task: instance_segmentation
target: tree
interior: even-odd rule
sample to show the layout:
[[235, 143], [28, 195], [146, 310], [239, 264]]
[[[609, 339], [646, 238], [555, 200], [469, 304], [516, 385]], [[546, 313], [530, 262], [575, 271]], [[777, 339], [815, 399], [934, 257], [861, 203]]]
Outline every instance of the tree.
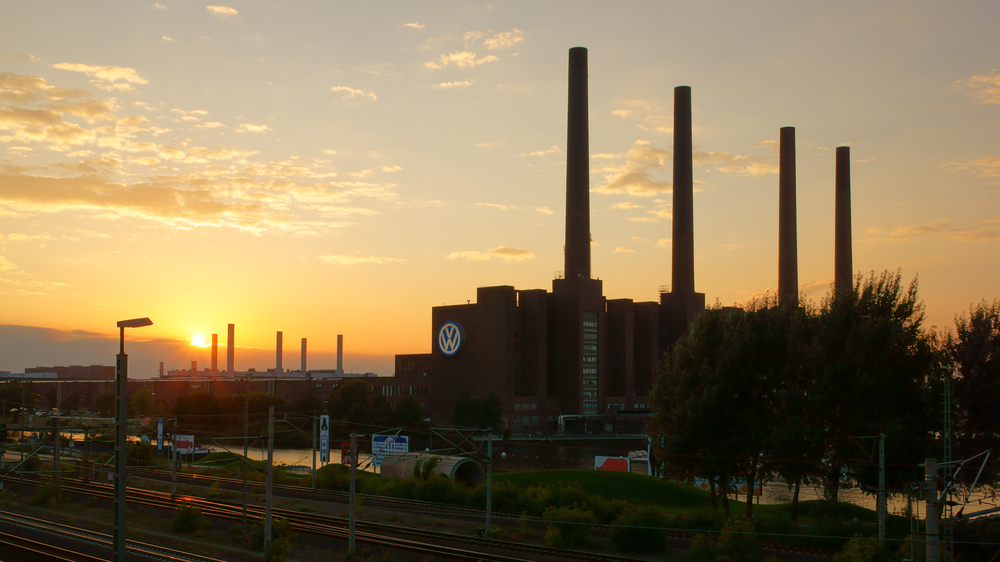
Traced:
[[[764, 479], [763, 466], [772, 455], [779, 424], [779, 398], [789, 379], [802, 370], [801, 332], [805, 317], [796, 306], [779, 306], [773, 295], [750, 301], [744, 310], [718, 307], [706, 311], [694, 322], [688, 332], [667, 355], [653, 399], [653, 421], [649, 429], [658, 447], [657, 456], [665, 461], [669, 472], [684, 479], [700, 476], [707, 477], [725, 493], [729, 479], [736, 476], [751, 491], [757, 479]], [[746, 514], [752, 516], [752, 494], [747, 493]]]
[[293, 400], [291, 407], [291, 411], [305, 415], [323, 413], [323, 402], [319, 397], [314, 394], [306, 394]]
[[484, 397], [473, 399], [467, 391], [463, 391], [453, 407], [451, 421], [452, 425], [486, 429], [500, 430], [503, 411], [501, 402], [495, 393], [490, 393]]
[[[969, 313], [955, 317], [955, 333], [949, 333], [946, 339], [946, 346], [950, 361], [952, 382], [955, 459], [969, 458], [991, 448], [996, 452], [1000, 447], [997, 433], [1000, 426], [1000, 360], [1000, 300], [995, 300], [991, 305], [984, 301], [976, 305], [970, 305]], [[1000, 480], [1000, 465], [994, 460], [980, 478], [980, 482], [996, 486]], [[960, 477], [970, 484], [977, 474], [975, 470], [959, 473]]]
[[128, 403], [130, 415], [149, 415], [153, 413], [153, 392], [148, 388], [143, 388], [138, 390], [135, 394], [131, 396]]
[[823, 432], [827, 469], [825, 476], [827, 492], [832, 503], [837, 503], [843, 468], [868, 491], [875, 491], [878, 467], [872, 455], [874, 440], [863, 439], [881, 433], [887, 433], [886, 457], [892, 465], [914, 467], [909, 471], [897, 469], [886, 473], [887, 486], [894, 487], [922, 478], [916, 467], [926, 455], [930, 430], [936, 427], [935, 402], [925, 386], [940, 376], [942, 358], [934, 334], [923, 328], [924, 308], [918, 297], [916, 278], [904, 290], [900, 273], [886, 271], [878, 275], [873, 272], [870, 277], [857, 276], [849, 299], [826, 297], [823, 302], [809, 359], [817, 401], [811, 408], [821, 415], [816, 422]]
[[70, 411], [79, 409], [83, 399], [82, 394], [78, 391], [73, 391], [59, 406], [60, 410]]
[[424, 408], [412, 396], [406, 395], [396, 405], [392, 417], [392, 422], [394, 425], [408, 427], [421, 427], [426, 425]]
[[96, 397], [93, 404], [93, 409], [95, 412], [109, 416], [114, 415], [116, 395], [114, 391], [105, 391]]

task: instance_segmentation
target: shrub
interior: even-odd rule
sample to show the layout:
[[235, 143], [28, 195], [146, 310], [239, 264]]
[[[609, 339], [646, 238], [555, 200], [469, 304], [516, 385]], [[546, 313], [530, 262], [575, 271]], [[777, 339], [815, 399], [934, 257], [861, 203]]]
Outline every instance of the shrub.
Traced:
[[[281, 518], [273, 518], [271, 527], [272, 555], [275, 555], [276, 549], [282, 549], [286, 544], [290, 553], [291, 550], [291, 541], [295, 536], [291, 528], [291, 524], [287, 519]], [[259, 550], [263, 548], [264, 544], [264, 524], [262, 520], [258, 520], [253, 526], [250, 532], [249, 540], [252, 547]], [[279, 542], [280, 540], [282, 544], [277, 546], [274, 544]]]
[[717, 551], [715, 543], [711, 536], [706, 533], [697, 533], [692, 541], [690, 548], [690, 556], [692, 560], [703, 562], [715, 561], [717, 557]]
[[878, 551], [879, 547], [876, 541], [856, 535], [856, 536], [846, 543], [842, 551], [833, 556], [833, 562], [873, 562]]
[[727, 557], [730, 562], [759, 562], [761, 558], [761, 548], [758, 537], [752, 524], [748, 519], [742, 516], [737, 516], [732, 518], [724, 525], [717, 544], [720, 554]]
[[590, 526], [598, 521], [591, 511], [578, 508], [564, 508], [550, 508], [544, 512], [543, 519], [550, 522], [545, 537], [545, 543], [551, 546], [562, 548], [570, 548], [581, 547], [587, 545]]
[[665, 529], [667, 522], [666, 518], [660, 509], [652, 506], [638, 506], [621, 513], [615, 521], [609, 533], [614, 550], [636, 552], [658, 552], [665, 549], [667, 539]]
[[616, 499], [606, 500], [599, 497], [594, 497], [591, 502], [592, 510], [600, 523], [609, 524], [615, 521], [628, 509], [635, 506], [624, 500]]
[[176, 533], [183, 533], [187, 534], [196, 532], [201, 527], [203, 522], [202, 513], [200, 509], [194, 506], [182, 505], [175, 512], [171, 527], [171, 530]]

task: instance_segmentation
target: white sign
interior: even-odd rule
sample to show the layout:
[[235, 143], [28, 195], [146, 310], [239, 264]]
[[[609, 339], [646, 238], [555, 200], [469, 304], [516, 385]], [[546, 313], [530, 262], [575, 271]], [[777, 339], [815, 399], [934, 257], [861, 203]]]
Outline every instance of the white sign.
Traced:
[[179, 454], [190, 454], [194, 452], [194, 435], [174, 435], [173, 445]]
[[393, 452], [409, 452], [409, 437], [400, 435], [373, 435], [372, 440], [372, 465], [376, 467], [380, 467], [386, 453]]
[[458, 353], [464, 341], [464, 330], [458, 322], [452, 321], [448, 321], [443, 324], [439, 330], [437, 340], [439, 349], [443, 355], [450, 357]]
[[158, 418], [157, 425], [157, 451], [162, 453], [163, 447], [163, 439], [164, 423], [164, 419], [162, 418]]
[[329, 463], [330, 441], [330, 415], [321, 415], [319, 421], [319, 441], [320, 459], [321, 463]]

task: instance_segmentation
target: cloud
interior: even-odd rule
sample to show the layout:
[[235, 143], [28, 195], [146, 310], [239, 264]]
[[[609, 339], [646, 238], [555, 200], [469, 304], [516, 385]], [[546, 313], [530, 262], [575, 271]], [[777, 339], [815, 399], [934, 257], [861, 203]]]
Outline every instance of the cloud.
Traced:
[[365, 92], [362, 90], [344, 86], [335, 86], [330, 88], [332, 92], [342, 92], [346, 93], [348, 98], [360, 97], [364, 99], [369, 99], [373, 101], [377, 101], [377, 96], [373, 91]]
[[451, 259], [462, 259], [472, 261], [484, 261], [496, 258], [506, 261], [521, 261], [533, 259], [537, 256], [531, 252], [523, 249], [511, 248], [501, 246], [484, 252], [476, 251], [464, 251], [452, 252], [445, 257]]
[[133, 68], [108, 66], [96, 66], [77, 63], [57, 63], [50, 66], [53, 68], [86, 74], [104, 82], [117, 82], [121, 81], [133, 84], [145, 84], [149, 81], [140, 77]]
[[475, 206], [480, 206], [487, 207], [500, 210], [506, 210], [515, 208], [507, 205], [498, 204], [494, 203], [474, 203]]
[[0, 256], [0, 271], [7, 270], [17, 270], [18, 268], [17, 266], [2, 256]]
[[536, 207], [535, 210], [540, 213], [547, 215], [553, 215], [554, 213], [548, 206], [545, 206], [541, 207]]
[[981, 219], [977, 221], [967, 221], [962, 224], [956, 225], [947, 219], [935, 219], [922, 224], [906, 225], [886, 231], [882, 229], [869, 229], [866, 233], [870, 237], [862, 238], [863, 242], [909, 241], [928, 236], [963, 242], [986, 242], [1000, 240], [1000, 216], [990, 219]]
[[227, 6], [213, 5], [207, 5], [206, 9], [214, 15], [222, 19], [238, 15], [239, 12], [235, 9]]
[[800, 295], [804, 296], [816, 290], [825, 291], [829, 290], [834, 281], [833, 278], [819, 280], [801, 283], [799, 286], [799, 291]]
[[636, 145], [629, 149], [626, 155], [626, 163], [622, 166], [609, 166], [603, 169], [605, 179], [605, 183], [595, 188], [596, 193], [626, 193], [633, 196], [648, 197], [670, 190], [670, 182], [663, 180], [655, 180], [651, 177], [652, 171], [665, 169], [666, 162], [670, 155], [670, 151], [651, 146], [647, 141], [636, 141]]
[[558, 146], [554, 145], [550, 149], [535, 151], [527, 153], [520, 154], [520, 156], [542, 156], [550, 154], [561, 153], [561, 150]]
[[642, 208], [645, 206], [629, 201], [623, 202], [612, 205], [611, 209], [633, 209]]
[[354, 265], [364, 263], [384, 264], [402, 262], [407, 260], [397, 258], [370, 256], [359, 256], [337, 255], [328, 254], [319, 257], [320, 260], [329, 263], [340, 265]]
[[435, 88], [440, 89], [446, 89], [463, 87], [467, 87], [471, 86], [473, 82], [467, 80], [462, 81], [448, 82], [439, 83], [432, 86]]
[[195, 128], [200, 129], [209, 130], [207, 129], [225, 128], [229, 127], [219, 122], [214, 121], [210, 122], [201, 123], [195, 126]]
[[523, 35], [521, 31], [516, 28], [511, 31], [498, 33], [474, 31], [467, 32], [463, 37], [466, 42], [475, 42], [481, 40], [481, 44], [489, 50], [500, 50], [512, 47], [523, 40]]
[[946, 170], [954, 172], [972, 172], [977, 178], [988, 179], [990, 184], [1000, 184], [1000, 156], [993, 155], [970, 160], [955, 162], [950, 162], [943, 165]]
[[495, 141], [491, 142], [477, 142], [477, 146], [481, 148], [489, 148], [506, 146], [507, 142], [505, 141]]
[[614, 253], [634, 253], [635, 251], [634, 249], [630, 249], [623, 246], [619, 246], [621, 247], [616, 248], [611, 252]]
[[400, 27], [403, 28], [422, 29], [426, 27], [427, 26], [418, 22], [411, 22], [409, 23], [400, 24], [399, 28]]
[[447, 55], [440, 55], [439, 62], [429, 61], [424, 63], [425, 67], [429, 69], [441, 69], [446, 68], [450, 63], [461, 68], [470, 68], [498, 60], [497, 56], [489, 55], [477, 59], [477, 53], [469, 51], [463, 51], [461, 52], [454, 52]]
[[245, 123], [235, 128], [234, 130], [239, 133], [258, 133], [269, 132], [273, 130], [266, 125], [256, 125]]
[[164, 4], [157, 2], [155, 2], [152, 8], [152, 9], [159, 10], [164, 10], [169, 9]]
[[333, 149], [324, 149], [320, 151], [323, 152], [321, 153], [328, 155], [337, 155], [337, 151]]
[[1000, 105], [1000, 74], [994, 68], [990, 73], [973, 76], [966, 80], [958, 80], [954, 83], [954, 87], [961, 90], [965, 90], [976, 102], [986, 105]]
[[695, 151], [692, 158], [695, 163], [715, 166], [716, 170], [723, 173], [741, 176], [757, 176], [769, 174], [777, 174], [780, 167], [776, 164], [763, 161], [767, 159], [773, 159], [773, 155], [762, 157], [751, 154], [745, 155], [734, 155], [727, 151], [717, 151], [707, 152]]
[[168, 36], [164, 35], [163, 34], [162, 39], [163, 41], [168, 42], [174, 42], [174, 39]]
[[631, 114], [632, 112], [631, 110], [621, 109], [613, 111], [612, 110], [612, 115], [617, 116], [623, 119]]
[[667, 247], [671, 245], [673, 241], [669, 238], [663, 238], [657, 240], [657, 245], [663, 247]]

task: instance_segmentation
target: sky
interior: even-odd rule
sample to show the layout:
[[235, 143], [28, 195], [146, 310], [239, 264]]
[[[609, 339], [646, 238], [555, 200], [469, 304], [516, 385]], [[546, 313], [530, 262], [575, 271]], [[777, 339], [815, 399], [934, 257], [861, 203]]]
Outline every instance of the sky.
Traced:
[[672, 110], [674, 86], [691, 85], [695, 152], [695, 282], [709, 302], [738, 303], [777, 288], [778, 133], [781, 126], [796, 126], [799, 277], [804, 298], [819, 302], [833, 281], [834, 147], [851, 146], [855, 271], [899, 270], [906, 281], [917, 277], [931, 327], [946, 328], [973, 303], [1000, 298], [1000, 3], [819, 2], [227, 2], [223, 4], [165, 1], [11, 2], [0, 3], [0, 371], [55, 364], [114, 364], [118, 320], [148, 316], [154, 326], [127, 331], [132, 377], [153, 376], [160, 360], [169, 368], [208, 366], [209, 351], [191, 339], [219, 334], [224, 365], [227, 323], [235, 323], [236, 368], [273, 368], [275, 331], [284, 331], [284, 367], [298, 367], [299, 338], [308, 338], [310, 368], [333, 367], [337, 333], [344, 335], [347, 370], [392, 375], [394, 354], [431, 351], [431, 306], [474, 302], [478, 286], [546, 288], [563, 268], [567, 68], [569, 47], [589, 48], [592, 275], [603, 280], [606, 297], [651, 301], [670, 280]]

